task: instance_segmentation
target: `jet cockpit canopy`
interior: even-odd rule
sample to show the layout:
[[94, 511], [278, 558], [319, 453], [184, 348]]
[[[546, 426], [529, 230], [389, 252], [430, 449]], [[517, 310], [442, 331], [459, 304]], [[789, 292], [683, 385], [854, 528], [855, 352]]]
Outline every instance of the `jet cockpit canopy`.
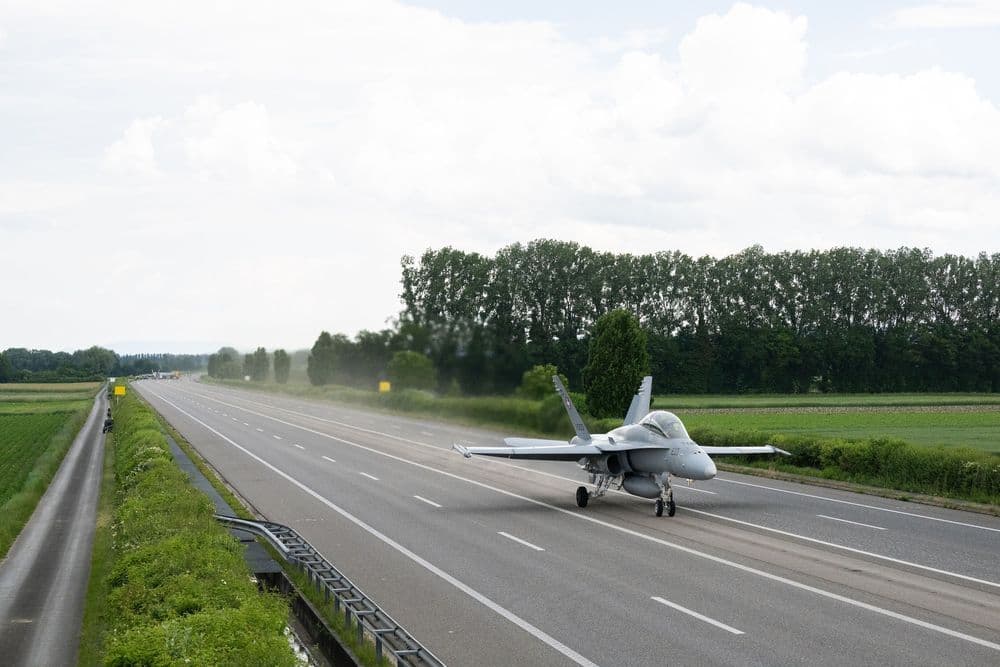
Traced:
[[678, 417], [672, 413], [667, 411], [655, 411], [650, 413], [641, 420], [640, 424], [644, 427], [668, 439], [690, 439], [690, 438], [684, 426]]

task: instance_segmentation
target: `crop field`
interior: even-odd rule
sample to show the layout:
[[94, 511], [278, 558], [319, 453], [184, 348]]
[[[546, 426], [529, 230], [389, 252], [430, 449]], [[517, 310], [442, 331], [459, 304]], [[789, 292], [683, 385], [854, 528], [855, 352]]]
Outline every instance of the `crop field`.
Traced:
[[21, 489], [30, 471], [38, 459], [45, 451], [53, 437], [66, 421], [68, 416], [66, 413], [44, 413], [40, 414], [0, 414], [0, 507]]
[[989, 405], [1000, 406], [1000, 393], [912, 393], [860, 394], [778, 394], [737, 395], [658, 395], [653, 398], [654, 408], [676, 411], [682, 409], [739, 408], [877, 407], [973, 406]]
[[894, 438], [918, 445], [954, 447], [971, 447], [985, 451], [1000, 453], [1000, 410], [987, 405], [981, 408], [946, 410], [942, 408], [858, 410], [848, 411], [811, 411], [796, 409], [780, 411], [764, 410], [676, 410], [678, 415], [689, 429], [709, 429], [713, 431], [757, 431], [764, 434], [807, 435], [850, 439], [873, 438]]
[[48, 484], [90, 408], [99, 383], [75, 383], [71, 384], [0, 384], [0, 558], [4, 554], [31, 513]]
[[6, 393], [40, 392], [44, 394], [67, 392], [77, 393], [81, 392], [85, 393], [89, 396], [93, 396], [101, 385], [99, 382], [74, 382], [72, 383], [10, 383], [0, 384], [0, 401]]

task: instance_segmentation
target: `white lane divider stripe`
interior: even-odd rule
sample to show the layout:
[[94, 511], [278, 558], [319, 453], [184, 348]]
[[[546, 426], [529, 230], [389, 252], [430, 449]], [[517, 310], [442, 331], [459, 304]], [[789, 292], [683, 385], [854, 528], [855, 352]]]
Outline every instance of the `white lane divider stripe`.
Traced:
[[731, 633], [735, 635], [741, 635], [745, 634], [744, 632], [706, 616], [660, 597], [654, 596], [651, 599], [666, 606], [682, 612]]
[[436, 508], [441, 508], [442, 505], [428, 499], [422, 497], [418, 495], [415, 495], [412, 497]]
[[538, 628], [415, 553], [331, 501], [300, 481], [248, 450], [170, 401], [157, 394], [150, 393], [198, 423], [208, 430], [272, 471], [293, 485], [353, 523], [420, 566], [453, 586], [486, 607], [546, 644], [582, 667], [597, 667], [599, 666]]
[[299, 444], [294, 444], [295, 447], [301, 450], [305, 450], [305, 447]]
[[359, 474], [368, 478], [375, 481], [379, 481], [379, 478], [364, 472], [360, 472]]
[[502, 531], [498, 531], [498, 534], [507, 538], [515, 542], [519, 543], [532, 549], [536, 551], [545, 551], [545, 549], [510, 534]]
[[336, 463], [336, 460], [335, 460], [324, 455], [320, 457], [324, 459], [327, 461], [332, 463]]
[[861, 526], [883, 531], [888, 529], [882, 527], [873, 525], [849, 520], [825, 515], [815, 515], [819, 518]]
[[256, 431], [261, 432], [263, 432], [263, 429], [258, 427], [257, 429], [256, 427]]
[[249, 426], [249, 423], [245, 422], [242, 422], [244, 426]]
[[277, 440], [282, 440], [282, 437], [278, 435], [272, 435], [273, 438]]

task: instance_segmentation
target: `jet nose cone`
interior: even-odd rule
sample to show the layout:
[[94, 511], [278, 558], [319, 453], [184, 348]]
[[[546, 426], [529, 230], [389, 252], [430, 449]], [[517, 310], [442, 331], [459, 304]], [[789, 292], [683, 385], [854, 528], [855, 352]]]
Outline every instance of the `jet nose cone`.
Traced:
[[706, 463], [704, 470], [706, 479], [710, 479], [715, 477], [717, 473], [717, 469], [715, 464], [710, 458]]

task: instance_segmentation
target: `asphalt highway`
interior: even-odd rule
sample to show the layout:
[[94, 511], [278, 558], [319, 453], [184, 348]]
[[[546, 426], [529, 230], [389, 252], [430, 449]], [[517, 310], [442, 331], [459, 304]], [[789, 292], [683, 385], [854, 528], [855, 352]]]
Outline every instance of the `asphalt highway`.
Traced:
[[180, 380], [138, 382], [135, 386], [263, 517], [292, 526], [439, 657], [451, 665], [606, 665], [712, 664], [731, 665], [825, 664], [1000, 665], [1000, 520], [992, 517], [729, 473], [692, 486], [674, 479], [677, 516], [656, 518], [650, 501], [614, 492], [577, 509], [573, 491], [586, 478], [573, 464], [523, 463], [492, 459], [465, 459], [450, 449], [452, 444], [500, 444], [506, 434]]

